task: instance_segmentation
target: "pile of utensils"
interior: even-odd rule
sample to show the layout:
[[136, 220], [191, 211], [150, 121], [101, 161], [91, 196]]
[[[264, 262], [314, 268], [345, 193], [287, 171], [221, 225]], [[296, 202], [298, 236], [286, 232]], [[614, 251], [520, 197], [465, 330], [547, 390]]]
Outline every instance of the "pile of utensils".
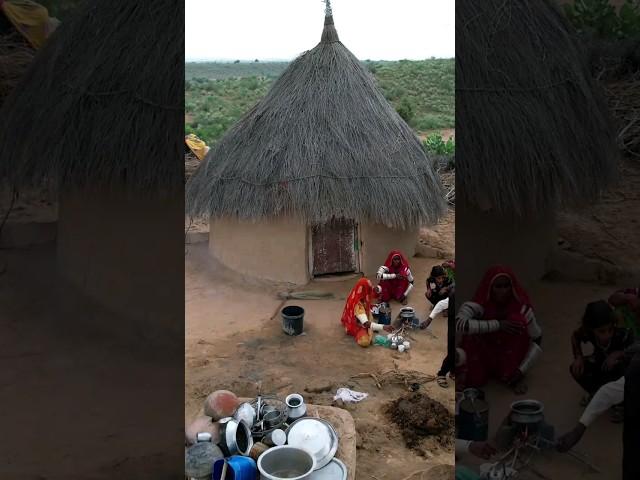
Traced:
[[217, 445], [213, 445], [212, 434], [205, 432], [197, 433], [197, 443], [186, 451], [186, 477], [192, 480], [210, 479], [217, 480], [237, 479], [255, 480], [259, 479], [278, 480], [292, 478], [314, 480], [347, 480], [347, 466], [335, 457], [339, 444], [337, 432], [329, 422], [323, 419], [307, 416], [307, 407], [301, 394], [292, 393], [283, 400], [271, 395], [260, 395], [251, 401], [240, 403], [232, 417], [220, 420], [221, 430], [220, 439]]

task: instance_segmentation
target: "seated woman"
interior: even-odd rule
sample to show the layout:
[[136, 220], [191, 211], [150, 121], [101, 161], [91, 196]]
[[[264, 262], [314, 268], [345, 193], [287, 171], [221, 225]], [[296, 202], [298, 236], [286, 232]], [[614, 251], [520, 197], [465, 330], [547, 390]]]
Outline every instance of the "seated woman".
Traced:
[[427, 289], [425, 293], [427, 300], [431, 302], [433, 308], [427, 320], [420, 327], [427, 328], [436, 316], [448, 309], [449, 305], [449, 295], [453, 288], [453, 282], [447, 274], [443, 266], [437, 265], [432, 268], [430, 276], [426, 279], [426, 285]]
[[609, 299], [609, 304], [615, 308], [616, 315], [619, 317], [619, 325], [628, 328], [633, 332], [635, 337], [640, 337], [640, 288], [628, 288], [615, 292]]
[[[633, 343], [633, 335], [628, 329], [615, 326], [616, 322], [614, 311], [605, 300], [588, 303], [580, 326], [571, 337], [574, 359], [570, 367], [571, 374], [585, 391], [586, 395], [581, 404], [586, 405], [597, 390], [605, 384], [619, 379], [624, 373], [624, 350]], [[593, 348], [593, 354], [585, 356], [582, 349], [582, 344], [590, 344]]]
[[400, 302], [405, 306], [407, 302], [408, 293], [412, 290], [414, 279], [407, 261], [400, 251], [395, 250], [390, 252], [384, 264], [378, 269], [377, 278], [381, 290], [380, 297], [381, 301], [388, 302], [392, 299]]
[[472, 301], [463, 304], [456, 317], [456, 330], [462, 336], [460, 345], [467, 357], [466, 366], [465, 385], [469, 387], [481, 387], [492, 377], [504, 382], [513, 388], [516, 393], [526, 393], [526, 387], [522, 378], [542, 351], [540, 345], [542, 332], [535, 318], [529, 297], [509, 268], [501, 266], [493, 266], [486, 272]]
[[386, 331], [390, 332], [394, 329], [388, 325], [381, 325], [372, 321], [371, 304], [374, 294], [374, 290], [371, 283], [368, 279], [364, 278], [359, 280], [348, 296], [341, 320], [347, 334], [353, 336], [358, 344], [362, 347], [368, 347], [373, 342], [374, 332]]

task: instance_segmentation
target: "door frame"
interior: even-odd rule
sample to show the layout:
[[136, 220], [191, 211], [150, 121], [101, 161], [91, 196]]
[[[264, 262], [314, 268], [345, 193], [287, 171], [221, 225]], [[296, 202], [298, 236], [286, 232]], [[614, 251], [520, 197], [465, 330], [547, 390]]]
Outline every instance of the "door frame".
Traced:
[[[308, 266], [308, 277], [311, 279], [317, 278], [314, 272], [313, 232], [313, 225], [307, 223], [307, 238]], [[359, 222], [353, 220], [355, 224], [354, 235], [355, 235], [354, 242], [354, 248], [357, 244], [358, 248], [355, 252], [355, 273], [357, 274], [361, 273], [362, 257], [361, 234], [361, 226]]]

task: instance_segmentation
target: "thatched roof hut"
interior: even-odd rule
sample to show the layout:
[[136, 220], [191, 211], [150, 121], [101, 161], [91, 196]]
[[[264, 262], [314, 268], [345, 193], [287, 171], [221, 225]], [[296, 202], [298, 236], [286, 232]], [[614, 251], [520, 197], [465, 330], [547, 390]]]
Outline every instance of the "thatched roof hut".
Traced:
[[102, 2], [91, 0], [57, 30], [41, 50], [13, 94], [6, 101], [0, 119], [0, 170], [20, 185], [49, 183], [53, 188], [111, 186], [138, 189], [183, 189], [183, 138], [177, 133], [183, 130], [184, 47], [176, 20], [181, 17], [184, 6], [171, 0]]
[[457, 143], [457, 249], [461, 275], [471, 275], [470, 283], [475, 283], [488, 263], [512, 263], [525, 279], [543, 275], [548, 252], [556, 245], [554, 212], [560, 207], [596, 199], [615, 175], [617, 152], [605, 102], [590, 74], [584, 51], [577, 42], [566, 19], [550, 1], [526, 2], [511, 0], [489, 0], [480, 2], [457, 2], [456, 7], [456, 128], [460, 133]]
[[[233, 262], [224, 252], [223, 240], [217, 235], [215, 224], [223, 221], [225, 231], [236, 230], [236, 225], [244, 225], [243, 233], [262, 237], [260, 224], [280, 222], [289, 226], [284, 230], [292, 234], [290, 226], [297, 225], [298, 243], [305, 244], [305, 227], [324, 224], [335, 219], [346, 219], [361, 225], [378, 225], [396, 233], [397, 239], [421, 225], [435, 222], [445, 209], [444, 194], [432, 162], [425, 154], [419, 140], [381, 93], [374, 78], [350, 51], [340, 42], [329, 6], [327, 10], [320, 43], [293, 61], [262, 100], [249, 111], [212, 149], [187, 185], [187, 212], [193, 216], [210, 216], [212, 220], [212, 249], [218, 241], [217, 257], [248, 273], [259, 273], [240, 265], [241, 256], [255, 264], [251, 251], [240, 252], [237, 245], [228, 245], [238, 252]], [[261, 252], [272, 265], [276, 251]], [[300, 261], [307, 265], [306, 253], [300, 251]], [[307, 275], [301, 272], [296, 279], [306, 281]], [[387, 241], [393, 241], [394, 234], [390, 233]]]
[[531, 2], [489, 0], [484, 2], [459, 2], [456, 6], [456, 105], [457, 129], [461, 132], [457, 144], [457, 175], [460, 197], [475, 205], [489, 204], [496, 212], [522, 215], [575, 202], [594, 200], [615, 174], [616, 152], [606, 104], [590, 74], [584, 51], [576, 41], [566, 19], [549, 1]]
[[[57, 244], [60, 272], [83, 290], [119, 312], [158, 324], [165, 320], [177, 327], [184, 310], [174, 308], [175, 291], [169, 279], [183, 276], [183, 256], [167, 254], [181, 251], [184, 239], [180, 227], [183, 217], [183, 118], [184, 86], [183, 3], [172, 0], [104, 1], [90, 0], [60, 26], [39, 52], [24, 78], [7, 100], [0, 114], [0, 172], [19, 189], [46, 185], [59, 192], [59, 214]], [[177, 220], [175, 230], [166, 227], [172, 216]]]

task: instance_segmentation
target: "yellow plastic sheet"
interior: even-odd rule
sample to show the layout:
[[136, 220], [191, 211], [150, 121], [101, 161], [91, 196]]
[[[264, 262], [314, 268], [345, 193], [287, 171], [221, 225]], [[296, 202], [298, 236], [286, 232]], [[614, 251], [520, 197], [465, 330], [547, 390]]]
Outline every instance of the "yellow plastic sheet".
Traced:
[[15, 27], [29, 42], [36, 49], [42, 46], [56, 25], [56, 22], [51, 22], [48, 14], [48, 10], [43, 6], [30, 0], [0, 0], [0, 8], [4, 14]]
[[185, 136], [185, 142], [189, 148], [196, 156], [200, 161], [204, 158], [209, 150], [209, 147], [205, 144], [206, 143], [193, 134]]

